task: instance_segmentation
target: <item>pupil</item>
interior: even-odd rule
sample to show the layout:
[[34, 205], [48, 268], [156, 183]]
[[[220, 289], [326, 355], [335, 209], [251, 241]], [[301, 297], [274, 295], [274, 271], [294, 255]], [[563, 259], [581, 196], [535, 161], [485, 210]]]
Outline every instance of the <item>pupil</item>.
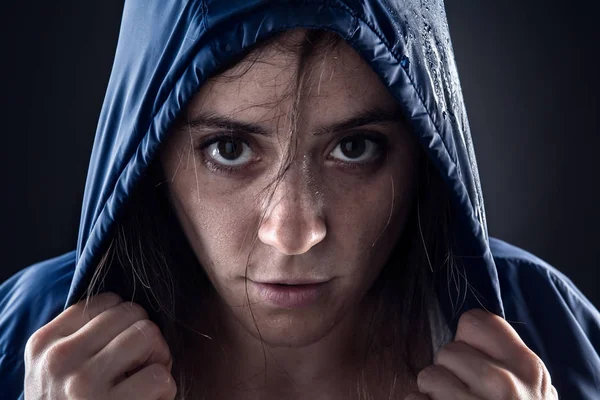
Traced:
[[357, 158], [361, 156], [364, 152], [366, 147], [365, 140], [358, 138], [350, 138], [352, 139], [347, 139], [343, 141], [341, 145], [341, 149], [344, 155], [349, 158]]
[[240, 143], [238, 141], [228, 140], [224, 140], [219, 142], [218, 149], [220, 155], [224, 158], [228, 160], [235, 160], [241, 153]]

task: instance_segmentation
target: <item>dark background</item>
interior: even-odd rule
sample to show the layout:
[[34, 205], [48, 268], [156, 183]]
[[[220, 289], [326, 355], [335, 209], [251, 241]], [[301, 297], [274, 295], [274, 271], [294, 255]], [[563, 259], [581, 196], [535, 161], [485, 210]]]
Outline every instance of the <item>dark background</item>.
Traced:
[[[470, 119], [486, 204], [490, 234], [528, 250], [567, 274], [596, 306], [600, 308], [600, 232], [600, 219], [598, 185], [600, 137], [598, 110], [600, 83], [596, 53], [600, 49], [596, 1], [447, 0], [446, 5], [457, 62]], [[0, 253], [4, 256], [0, 268], [0, 282], [31, 263], [64, 253], [75, 248], [84, 183], [96, 124], [110, 72], [119, 28], [122, 0], [67, 0], [53, 1], [31, 0], [2, 6], [0, 17], [1, 82], [0, 121], [3, 132], [0, 143], [1, 199]]]

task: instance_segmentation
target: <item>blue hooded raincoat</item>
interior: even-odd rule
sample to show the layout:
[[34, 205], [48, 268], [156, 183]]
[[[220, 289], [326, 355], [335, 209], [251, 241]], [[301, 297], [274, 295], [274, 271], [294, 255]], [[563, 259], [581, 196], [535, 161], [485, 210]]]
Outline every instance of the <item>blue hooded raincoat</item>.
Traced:
[[[455, 228], [466, 273], [472, 289], [466, 292], [459, 313], [482, 305], [508, 320], [528, 346], [544, 361], [561, 399], [600, 399], [600, 314], [566, 276], [534, 255], [497, 239], [488, 237], [485, 212], [475, 155], [454, 58], [442, 0], [309, 0], [287, 1], [247, 0], [126, 0], [116, 55], [94, 142], [84, 196], [76, 250], [25, 268], [0, 286], [0, 399], [23, 399], [24, 349], [27, 339], [66, 308], [80, 300], [107, 241], [108, 232], [118, 216], [118, 212], [164, 141], [169, 126], [206, 79], [235, 56], [257, 42], [281, 31], [297, 27], [320, 28], [335, 31], [359, 52], [393, 94], [422, 146], [439, 171], [449, 190], [459, 221]], [[456, 330], [457, 318], [453, 318], [450, 296], [457, 296], [444, 290], [438, 294], [440, 307], [452, 332]]]

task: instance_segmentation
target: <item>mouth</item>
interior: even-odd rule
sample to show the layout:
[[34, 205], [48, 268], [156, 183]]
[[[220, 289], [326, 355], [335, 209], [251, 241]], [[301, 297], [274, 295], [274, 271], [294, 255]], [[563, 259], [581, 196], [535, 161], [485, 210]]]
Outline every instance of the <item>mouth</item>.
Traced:
[[274, 281], [265, 281], [257, 282], [255, 283], [271, 285], [292, 286], [301, 286], [322, 284], [328, 282], [328, 280], [276, 280]]
[[290, 309], [307, 307], [316, 303], [325, 293], [328, 289], [328, 285], [329, 281], [294, 281], [294, 283], [288, 281], [284, 282], [253, 282], [262, 301], [267, 303], [276, 307]]

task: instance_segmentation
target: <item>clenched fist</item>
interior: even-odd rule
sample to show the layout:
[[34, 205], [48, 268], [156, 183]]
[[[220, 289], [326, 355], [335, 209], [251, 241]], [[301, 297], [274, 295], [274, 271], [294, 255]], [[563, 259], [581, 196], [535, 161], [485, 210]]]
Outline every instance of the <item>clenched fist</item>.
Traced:
[[412, 393], [404, 400], [448, 400], [452, 399], [471, 400], [481, 399], [490, 400], [558, 400], [558, 394], [552, 383], [549, 373], [541, 359], [527, 347], [510, 324], [500, 317], [481, 309], [473, 309], [463, 314], [459, 320], [455, 340], [442, 347], [435, 356], [434, 364], [422, 370], [418, 376], [419, 393]]
[[50, 399], [57, 400], [97, 399], [102, 400], [138, 399], [151, 400], [173, 400], [178, 390], [171, 374], [172, 362], [171, 353], [158, 327], [148, 319], [148, 315], [142, 307], [132, 302], [125, 302], [115, 293], [104, 293], [92, 298], [86, 308], [84, 302], [77, 303], [64, 311], [53, 320], [35, 332], [28, 340], [25, 351], [25, 373], [24, 392], [26, 400]]

